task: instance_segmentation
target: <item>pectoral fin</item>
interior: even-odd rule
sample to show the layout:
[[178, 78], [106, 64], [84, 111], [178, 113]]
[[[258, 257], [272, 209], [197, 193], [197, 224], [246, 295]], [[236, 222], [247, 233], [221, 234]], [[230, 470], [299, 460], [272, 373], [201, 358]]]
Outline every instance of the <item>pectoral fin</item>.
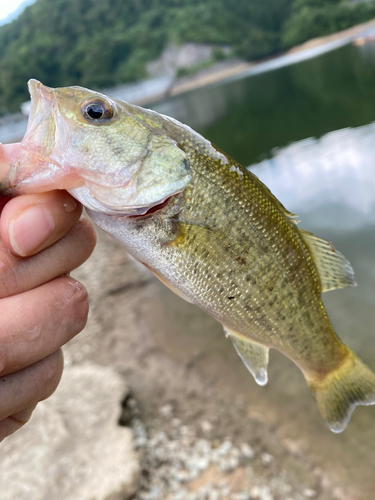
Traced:
[[250, 340], [234, 331], [224, 327], [225, 334], [230, 337], [235, 348], [245, 365], [252, 374], [256, 382], [260, 385], [266, 385], [268, 380], [267, 369], [269, 354], [269, 348]]

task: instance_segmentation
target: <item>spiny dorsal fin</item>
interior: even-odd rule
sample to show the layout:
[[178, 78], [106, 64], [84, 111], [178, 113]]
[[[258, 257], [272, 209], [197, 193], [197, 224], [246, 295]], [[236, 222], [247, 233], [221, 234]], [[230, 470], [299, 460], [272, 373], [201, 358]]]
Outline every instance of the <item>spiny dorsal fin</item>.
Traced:
[[309, 248], [318, 271], [321, 282], [322, 289], [322, 293], [330, 290], [342, 288], [350, 286], [357, 286], [354, 277], [354, 272], [350, 263], [340, 252], [335, 249], [331, 243], [317, 237], [313, 234], [307, 231], [300, 229], [299, 231], [303, 239]]

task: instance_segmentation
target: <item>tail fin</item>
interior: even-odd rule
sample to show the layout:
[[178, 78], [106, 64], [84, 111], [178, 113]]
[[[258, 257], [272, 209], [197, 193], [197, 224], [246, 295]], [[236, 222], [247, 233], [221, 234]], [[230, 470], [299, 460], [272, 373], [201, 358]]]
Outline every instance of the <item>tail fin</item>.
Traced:
[[354, 410], [357, 405], [370, 405], [375, 404], [375, 374], [349, 349], [348, 355], [339, 368], [329, 373], [324, 379], [320, 380], [308, 379], [308, 383], [310, 388], [314, 393], [319, 409], [329, 428], [334, 432], [339, 433], [343, 431], [347, 426]]

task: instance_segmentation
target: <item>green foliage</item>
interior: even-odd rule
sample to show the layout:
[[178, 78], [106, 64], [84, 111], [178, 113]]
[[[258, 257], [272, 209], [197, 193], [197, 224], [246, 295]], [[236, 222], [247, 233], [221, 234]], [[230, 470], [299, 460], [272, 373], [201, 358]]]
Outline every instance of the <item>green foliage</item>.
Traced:
[[0, 109], [18, 111], [20, 103], [28, 98], [26, 83], [29, 78], [36, 78], [50, 86], [81, 85], [93, 88], [105, 87], [146, 77], [145, 63], [158, 57], [167, 43], [191, 42], [217, 44], [218, 48], [212, 59], [219, 60], [222, 56], [220, 45], [229, 45], [235, 55], [249, 59], [264, 57], [312, 37], [342, 29], [375, 16], [375, 0], [350, 6], [345, 0], [128, 0], [37, 0], [34, 4], [26, 8], [22, 15], [11, 23], [0, 27]]
[[236, 49], [236, 53], [241, 57], [248, 59], [257, 59], [274, 53], [280, 50], [279, 35], [273, 32], [268, 32], [254, 26], [249, 33], [248, 36], [239, 42]]
[[361, 23], [375, 17], [375, 2], [370, 2], [355, 4], [350, 4], [334, 0], [327, 1], [321, 0], [296, 0], [292, 8], [292, 14], [290, 18], [286, 20], [283, 30], [281, 40], [282, 44], [287, 48], [301, 43], [314, 37], [326, 35], [338, 31], [343, 30], [353, 25]]

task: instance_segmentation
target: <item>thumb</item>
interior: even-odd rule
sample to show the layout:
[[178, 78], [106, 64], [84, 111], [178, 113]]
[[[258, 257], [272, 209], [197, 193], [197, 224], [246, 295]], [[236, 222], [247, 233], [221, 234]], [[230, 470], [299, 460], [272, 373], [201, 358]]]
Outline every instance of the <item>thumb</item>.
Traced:
[[[16, 160], [20, 153], [20, 143], [8, 144], [4, 145], [0, 143], [0, 182], [2, 182], [5, 178], [12, 162]], [[0, 195], [0, 213], [5, 205], [9, 200], [7, 196]]]
[[0, 182], [5, 178], [7, 174], [11, 164], [13, 162], [17, 159], [20, 153], [21, 149], [21, 143], [6, 144], [4, 145], [0, 143]]

